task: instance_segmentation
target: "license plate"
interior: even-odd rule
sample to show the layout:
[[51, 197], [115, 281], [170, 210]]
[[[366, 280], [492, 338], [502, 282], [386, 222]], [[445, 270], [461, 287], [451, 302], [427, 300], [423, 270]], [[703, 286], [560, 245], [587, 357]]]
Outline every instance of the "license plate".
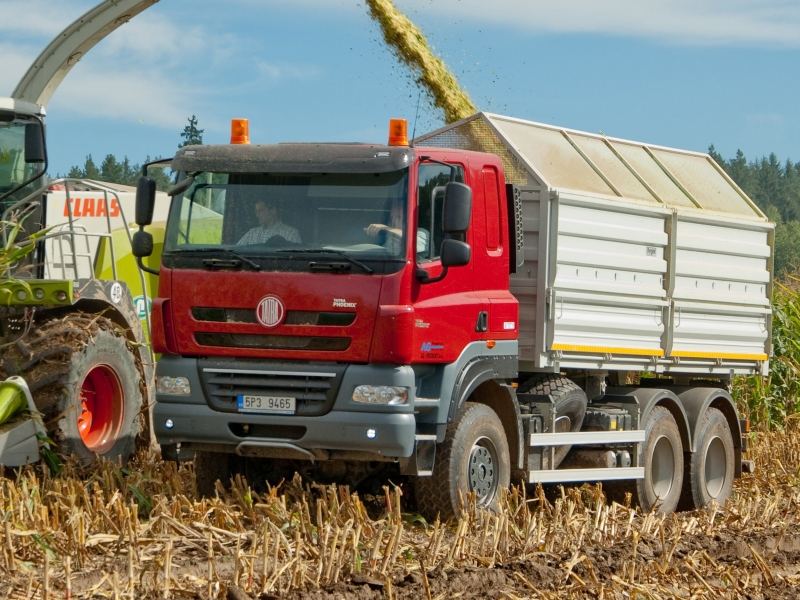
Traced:
[[259, 396], [247, 395], [239, 395], [237, 398], [239, 412], [252, 413], [279, 414], [294, 414], [296, 407], [296, 399], [292, 397]]

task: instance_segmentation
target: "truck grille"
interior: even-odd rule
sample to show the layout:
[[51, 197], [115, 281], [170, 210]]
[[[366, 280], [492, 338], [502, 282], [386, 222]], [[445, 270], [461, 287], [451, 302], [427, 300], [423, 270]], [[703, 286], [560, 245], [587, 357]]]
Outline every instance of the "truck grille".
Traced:
[[343, 351], [349, 349], [351, 338], [308, 336], [300, 336], [253, 334], [205, 333], [195, 333], [195, 339], [198, 344], [205, 346], [243, 348], [266, 349], [298, 350], [303, 351]]
[[[315, 326], [349, 326], [355, 321], [356, 313], [352, 312], [325, 312], [303, 311], [288, 311], [284, 323], [286, 325]], [[254, 309], [206, 308], [199, 307], [194, 307], [191, 314], [195, 320], [205, 322], [220, 322], [257, 324], [256, 313]]]
[[236, 361], [234, 365], [224, 365], [222, 360], [198, 360], [201, 377], [209, 404], [216, 410], [237, 413], [237, 399], [238, 395], [250, 395], [288, 397], [296, 397], [296, 414], [304, 416], [319, 416], [330, 411], [335, 401], [346, 366], [342, 365], [274, 364], [267, 364], [263, 361]]

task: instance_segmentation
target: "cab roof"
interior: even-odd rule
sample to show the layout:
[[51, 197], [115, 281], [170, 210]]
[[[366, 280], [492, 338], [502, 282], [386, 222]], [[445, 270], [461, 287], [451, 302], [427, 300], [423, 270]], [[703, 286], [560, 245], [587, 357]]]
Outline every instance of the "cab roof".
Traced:
[[186, 146], [179, 150], [172, 163], [172, 169], [176, 171], [195, 172], [199, 171], [253, 173], [379, 173], [395, 171], [407, 168], [414, 162], [416, 155], [413, 148], [362, 144], [290, 143], [273, 145], [196, 145]]

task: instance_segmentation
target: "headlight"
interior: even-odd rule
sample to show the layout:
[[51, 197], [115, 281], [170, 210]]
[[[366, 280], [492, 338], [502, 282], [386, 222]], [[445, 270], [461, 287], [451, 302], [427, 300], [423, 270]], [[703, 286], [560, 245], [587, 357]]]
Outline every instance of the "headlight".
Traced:
[[371, 404], [396, 405], [406, 404], [408, 400], [408, 387], [386, 386], [358, 385], [355, 389], [352, 396], [353, 401], [360, 403]]
[[188, 395], [191, 393], [190, 384], [187, 378], [183, 377], [159, 377], [157, 383], [157, 392], [162, 394], [181, 395]]

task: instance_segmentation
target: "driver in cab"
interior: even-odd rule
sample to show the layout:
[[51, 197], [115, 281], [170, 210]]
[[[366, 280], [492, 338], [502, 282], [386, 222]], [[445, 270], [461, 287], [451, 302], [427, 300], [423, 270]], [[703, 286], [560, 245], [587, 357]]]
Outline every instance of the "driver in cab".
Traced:
[[257, 201], [254, 207], [259, 226], [250, 229], [239, 241], [237, 245], [241, 245], [262, 244], [267, 242], [272, 238], [281, 238], [287, 242], [294, 243], [302, 243], [298, 230], [282, 222], [279, 215], [278, 207], [274, 204], [263, 201]]

